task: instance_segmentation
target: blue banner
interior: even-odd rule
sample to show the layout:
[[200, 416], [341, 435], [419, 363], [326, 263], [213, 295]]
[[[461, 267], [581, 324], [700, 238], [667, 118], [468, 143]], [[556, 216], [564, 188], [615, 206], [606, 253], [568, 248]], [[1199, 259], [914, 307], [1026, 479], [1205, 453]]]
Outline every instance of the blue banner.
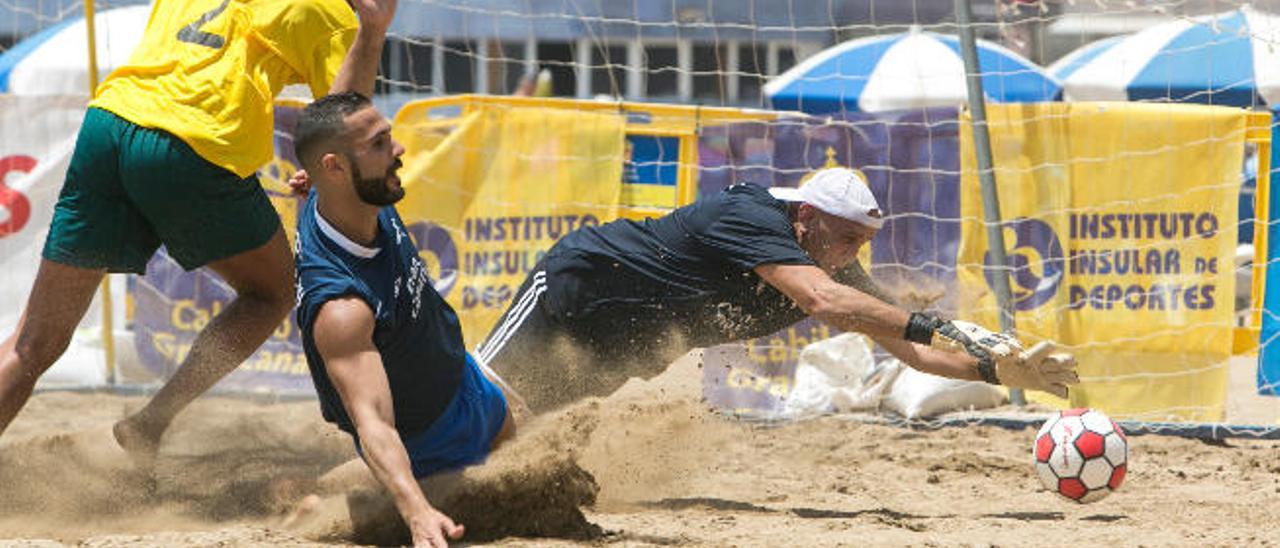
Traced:
[[[142, 365], [160, 378], [169, 378], [182, 362], [199, 332], [234, 298], [235, 292], [215, 274], [203, 268], [187, 273], [163, 251], [154, 255], [148, 266], [146, 275], [131, 277], [129, 290], [134, 304], [133, 326], [135, 334], [135, 347]], [[309, 393], [313, 390], [299, 335], [292, 313], [253, 355], [217, 385], [217, 389], [240, 392]]]

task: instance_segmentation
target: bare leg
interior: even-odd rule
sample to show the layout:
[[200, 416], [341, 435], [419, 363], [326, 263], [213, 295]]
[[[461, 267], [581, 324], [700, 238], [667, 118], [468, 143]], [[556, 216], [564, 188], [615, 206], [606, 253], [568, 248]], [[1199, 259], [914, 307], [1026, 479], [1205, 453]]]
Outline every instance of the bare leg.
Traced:
[[[496, 450], [502, 445], [516, 436], [518, 423], [528, 418], [528, 412], [527, 408], [520, 408], [516, 410], [509, 404], [506, 411], [503, 424], [499, 431], [495, 436], [490, 445], [490, 453]], [[524, 414], [517, 418], [517, 412], [523, 412]]]
[[141, 464], [148, 465], [155, 457], [161, 437], [175, 416], [197, 397], [237, 367], [268, 338], [293, 307], [293, 262], [283, 230], [278, 230], [269, 242], [255, 249], [208, 265], [237, 291], [237, 296], [196, 338], [186, 358], [177, 371], [143, 409], [115, 424], [114, 431], [118, 443]]
[[0, 345], [0, 434], [4, 431], [29, 398], [37, 380], [65, 351], [77, 326], [84, 315], [105, 272], [97, 269], [85, 269], [42, 260], [25, 310], [14, 333]]
[[357, 457], [335, 467], [319, 478], [317, 485], [317, 493], [323, 496], [342, 494], [359, 489], [375, 489], [381, 487], [363, 459]]
[[499, 444], [514, 435], [517, 422], [523, 422], [532, 416], [532, 412], [522, 396], [495, 371], [485, 364], [478, 364], [480, 370], [487, 380], [497, 386], [507, 402], [507, 412], [503, 427], [493, 441], [492, 448], [496, 448]]
[[[295, 529], [310, 519], [323, 502], [325, 498], [365, 490], [378, 490], [382, 488], [365, 462], [357, 457], [331, 469], [314, 482], [300, 482], [296, 480], [282, 480], [291, 484], [288, 489], [281, 489], [280, 502], [287, 504], [297, 500], [281, 522], [280, 526], [287, 529]], [[313, 488], [307, 493], [295, 493], [299, 483], [306, 483]]]

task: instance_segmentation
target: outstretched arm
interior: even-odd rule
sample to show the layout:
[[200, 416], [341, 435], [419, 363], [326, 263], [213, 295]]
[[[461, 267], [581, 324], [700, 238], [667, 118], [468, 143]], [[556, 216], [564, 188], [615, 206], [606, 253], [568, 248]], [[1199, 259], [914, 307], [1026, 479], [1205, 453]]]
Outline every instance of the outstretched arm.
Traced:
[[941, 320], [925, 314], [911, 313], [882, 301], [864, 292], [837, 282], [816, 266], [769, 264], [757, 267], [756, 272], [768, 283], [789, 297], [809, 315], [845, 331], [857, 331], [868, 335], [909, 366], [925, 372], [958, 379], [977, 380], [1014, 387], [1046, 391], [1062, 397], [1067, 396], [1067, 385], [1078, 383], [1074, 356], [1057, 351], [1051, 343], [1044, 343], [1026, 352], [1014, 337], [993, 333], [973, 324]]
[[413, 475], [407, 452], [394, 425], [394, 411], [389, 383], [379, 353], [372, 343], [374, 315], [365, 302], [353, 296], [331, 300], [323, 305], [314, 323], [313, 335], [329, 376], [355, 426], [366, 462], [376, 478], [391, 494], [398, 510], [412, 534], [415, 546], [446, 546], [448, 538], [457, 539], [463, 535], [465, 529], [431, 506]]
[[[981, 380], [1010, 387], [1044, 391], [1062, 398], [1067, 398], [1069, 386], [1079, 383], [1075, 359], [1071, 353], [1060, 351], [1055, 344], [1047, 341], [1038, 344], [1026, 351], [1014, 337], [992, 334], [1007, 340], [1008, 351], [995, 357], [992, 378], [985, 378], [978, 368], [979, 359], [967, 354], [939, 350], [906, 341], [893, 339], [872, 338], [879, 344], [904, 363], [918, 370], [935, 375], [964, 380]], [[981, 338], [980, 332], [991, 333], [978, 326], [964, 322], [955, 322], [963, 325], [962, 329], [974, 333], [974, 338]]]
[[903, 339], [910, 313], [859, 290], [839, 283], [818, 267], [810, 265], [766, 264], [756, 267], [755, 271], [765, 281], [783, 293], [810, 316], [845, 331], [857, 331], [877, 338], [894, 339]]
[[353, 91], [368, 97], [373, 96], [379, 65], [387, 31], [393, 19], [397, 4], [397, 0], [352, 0], [351, 4], [359, 17], [359, 27], [354, 42], [348, 51], [330, 89], [330, 93]]
[[964, 353], [943, 351], [895, 338], [872, 337], [874, 341], [905, 364], [922, 372], [955, 379], [975, 381], [983, 380], [977, 370], [977, 358]]

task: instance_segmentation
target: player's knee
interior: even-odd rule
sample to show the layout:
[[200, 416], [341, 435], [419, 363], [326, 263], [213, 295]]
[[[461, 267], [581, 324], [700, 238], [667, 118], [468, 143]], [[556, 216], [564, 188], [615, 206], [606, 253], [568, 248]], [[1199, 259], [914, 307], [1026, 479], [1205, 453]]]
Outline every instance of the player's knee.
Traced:
[[275, 312], [283, 317], [291, 312], [295, 303], [295, 292], [292, 284], [285, 284], [278, 287], [273, 287], [268, 296], [272, 308]]
[[283, 280], [273, 280], [242, 289], [239, 293], [239, 298], [250, 299], [256, 302], [271, 313], [276, 314], [282, 317], [288, 314], [292, 309], [294, 304], [294, 287], [291, 280], [285, 279]]
[[28, 329], [18, 336], [14, 349], [18, 359], [18, 367], [29, 375], [38, 376], [48, 369], [68, 347], [71, 339], [71, 333], [58, 333], [40, 332]]

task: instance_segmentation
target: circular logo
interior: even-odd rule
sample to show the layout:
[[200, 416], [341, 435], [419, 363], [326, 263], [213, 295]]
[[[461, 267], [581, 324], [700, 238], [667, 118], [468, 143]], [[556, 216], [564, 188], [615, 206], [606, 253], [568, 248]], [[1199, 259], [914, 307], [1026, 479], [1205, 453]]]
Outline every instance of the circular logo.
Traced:
[[417, 222], [407, 227], [425, 264], [429, 275], [433, 282], [434, 289], [443, 297], [447, 297], [449, 292], [456, 283], [458, 276], [458, 253], [452, 238], [447, 229], [429, 222]]
[[[1010, 271], [1010, 286], [1015, 310], [1025, 311], [1034, 309], [1053, 299], [1063, 278], [1064, 266], [1062, 246], [1051, 226], [1040, 220], [1021, 217], [1004, 223], [1004, 230], [1013, 232], [1013, 242], [1008, 251], [1007, 258]], [[990, 287], [994, 288], [996, 268], [992, 254], [988, 251], [984, 256], [985, 278]]]

